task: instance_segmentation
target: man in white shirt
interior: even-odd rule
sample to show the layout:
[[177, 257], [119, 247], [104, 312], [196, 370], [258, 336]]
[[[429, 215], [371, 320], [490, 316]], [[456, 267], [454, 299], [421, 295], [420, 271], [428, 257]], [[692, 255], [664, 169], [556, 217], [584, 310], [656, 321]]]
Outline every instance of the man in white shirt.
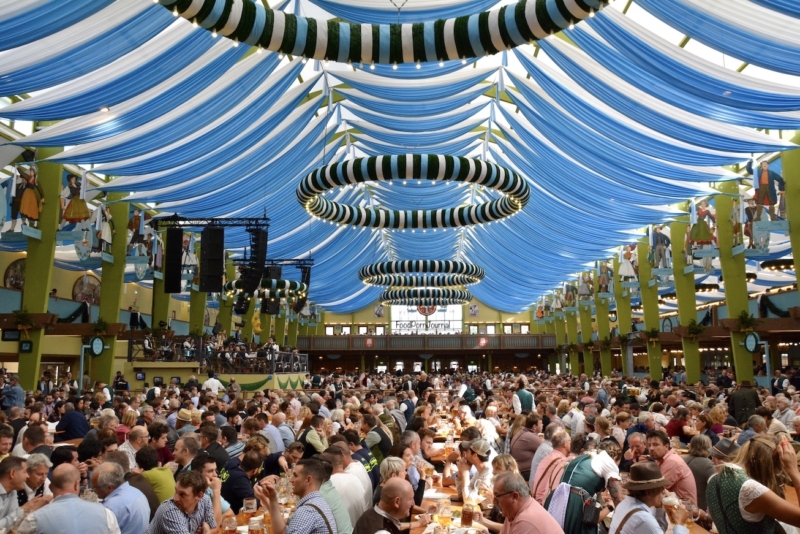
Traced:
[[[361, 490], [361, 494], [364, 504], [364, 510], [369, 510], [372, 506], [372, 482], [362, 463], [358, 460], [353, 460], [350, 449], [346, 442], [338, 442], [331, 445], [331, 447], [338, 447], [342, 452], [344, 472], [354, 475], [359, 481], [359, 485], [355, 487]], [[353, 493], [359, 494], [358, 490]]]
[[360, 491], [354, 491], [354, 488], [358, 488], [361, 482], [354, 474], [344, 472], [343, 455], [345, 454], [343, 448], [330, 446], [322, 455], [331, 463], [333, 470], [330, 480], [333, 485], [339, 494], [350, 518], [351, 524], [355, 524], [364, 512], [369, 509], [364, 500]]
[[795, 420], [796, 413], [790, 409], [791, 402], [786, 396], [781, 396], [776, 399], [777, 405], [777, 410], [773, 413], [773, 418], [781, 422], [788, 428], [792, 428], [794, 418]]
[[209, 389], [218, 395], [220, 390], [224, 392], [225, 388], [219, 380], [214, 376], [214, 373], [211, 369], [208, 373], [208, 379], [204, 383], [202, 387], [204, 391]]

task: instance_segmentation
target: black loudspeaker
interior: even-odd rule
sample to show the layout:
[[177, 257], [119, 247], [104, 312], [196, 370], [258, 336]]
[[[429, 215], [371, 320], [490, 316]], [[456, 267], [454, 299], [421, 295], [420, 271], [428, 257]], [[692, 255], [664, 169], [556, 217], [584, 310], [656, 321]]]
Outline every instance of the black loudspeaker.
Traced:
[[168, 228], [166, 231], [166, 242], [163, 271], [164, 281], [164, 292], [169, 294], [172, 293], [180, 293], [182, 290], [182, 282], [181, 278], [182, 270], [183, 232], [182, 228]]
[[224, 262], [224, 228], [216, 227], [206, 227], [201, 234], [201, 256], [199, 278], [199, 291], [206, 292], [221, 293], [223, 286]]
[[[276, 315], [280, 312], [280, 299], [272, 297], [274, 298], [262, 298], [261, 308], [263, 314]], [[266, 268], [265, 279], [280, 279], [282, 275], [282, 269], [279, 265]]]
[[234, 306], [234, 312], [240, 315], [247, 313], [250, 304], [247, 298], [253, 295], [260, 285], [264, 270], [264, 264], [266, 260], [267, 248], [267, 231], [264, 229], [249, 229], [251, 246], [249, 258], [240, 278], [242, 285], [237, 301]]
[[[310, 287], [311, 267], [301, 267], [301, 282], [305, 284], [309, 289]], [[298, 299], [293, 308], [292, 308], [295, 313], [299, 313], [305, 305], [307, 300], [307, 291], [306, 294]]]

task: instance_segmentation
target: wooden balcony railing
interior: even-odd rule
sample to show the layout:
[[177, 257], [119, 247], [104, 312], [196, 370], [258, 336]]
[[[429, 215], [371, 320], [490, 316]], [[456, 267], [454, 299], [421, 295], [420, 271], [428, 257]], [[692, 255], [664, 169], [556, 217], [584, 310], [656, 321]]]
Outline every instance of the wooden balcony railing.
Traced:
[[555, 336], [550, 334], [499, 334], [494, 335], [468, 334], [458, 335], [347, 335], [325, 336], [297, 336], [297, 348], [302, 351], [459, 351], [550, 349], [555, 348], [556, 342]]

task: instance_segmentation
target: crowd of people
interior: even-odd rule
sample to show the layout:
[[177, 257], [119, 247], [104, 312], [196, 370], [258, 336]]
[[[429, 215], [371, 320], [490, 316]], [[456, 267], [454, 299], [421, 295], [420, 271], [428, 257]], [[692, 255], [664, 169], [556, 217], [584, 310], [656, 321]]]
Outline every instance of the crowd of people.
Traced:
[[421, 532], [441, 510], [425, 494], [446, 487], [456, 501], [475, 506], [473, 527], [495, 533], [663, 533], [685, 534], [692, 523], [724, 534], [791, 531], [800, 525], [800, 508], [785, 493], [800, 494], [796, 433], [800, 426], [798, 392], [787, 377], [778, 371], [769, 389], [758, 389], [725, 370], [716, 384], [686, 385], [684, 373], [661, 381], [623, 377], [551, 376], [543, 372], [524, 374], [453, 374], [308, 376], [303, 389], [244, 392], [233, 379], [225, 385], [211, 370], [202, 384], [193, 375], [187, 383], [133, 391], [121, 375], [110, 385], [66, 377], [57, 384], [43, 376], [37, 392], [20, 392], [18, 377], [10, 375], [2, 392], [6, 411], [0, 415], [0, 529], [22, 533], [208, 534], [244, 524], [259, 509], [272, 534], [359, 534]]

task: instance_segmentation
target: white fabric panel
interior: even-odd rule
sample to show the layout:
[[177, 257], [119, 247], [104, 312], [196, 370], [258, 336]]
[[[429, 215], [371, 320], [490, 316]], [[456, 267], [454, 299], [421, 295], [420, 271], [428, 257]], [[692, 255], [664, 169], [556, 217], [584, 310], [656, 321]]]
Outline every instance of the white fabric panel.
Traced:
[[[707, 149], [703, 147], [686, 143], [643, 125], [618, 112], [575, 83], [561, 72], [540, 62], [539, 67], [560, 84], [564, 86], [577, 96], [604, 114], [640, 132], [644, 135], [680, 147], [696, 151], [719, 155], [724, 155], [733, 159], [740, 158], [741, 153], [725, 152]], [[515, 84], [524, 83], [541, 94], [547, 94], [536, 84], [519, 76], [515, 76]]]
[[[407, 0], [403, 6], [403, 9], [408, 10], [421, 11], [438, 9], [452, 7], [471, 3], [471, 0]], [[397, 12], [397, 8], [393, 6], [390, 2], [386, 2], [373, 0], [327, 0], [331, 3], [337, 3], [345, 6]]]
[[[364, 100], [368, 100], [376, 102], [387, 102], [387, 100], [352, 88], [347, 88], [337, 87], [335, 90], [345, 96], [352, 95]], [[474, 90], [474, 88], [469, 88], [464, 91], [448, 98], [454, 99], [461, 95]], [[353, 102], [347, 101], [343, 101], [344, 105], [347, 107], [358, 107]], [[450, 113], [457, 113], [465, 108], [463, 107], [443, 115], [444, 116]], [[368, 110], [364, 111], [377, 115], [381, 115], [380, 113]], [[334, 72], [329, 70], [329, 75], [334, 75]], [[491, 87], [487, 86], [487, 90]], [[475, 102], [479, 102], [477, 98]]]
[[361, 24], [361, 61], [365, 63], [370, 63], [374, 61], [372, 54], [372, 27], [368, 24]]
[[401, 38], [403, 54], [403, 63], [410, 63], [414, 61], [413, 46], [412, 24], [405, 24], [401, 26]]
[[[611, 17], [613, 22], [659, 51], [696, 70], [705, 72], [709, 75], [743, 87], [748, 87], [760, 91], [791, 95], [800, 95], [800, 86], [794, 87], [773, 82], [765, 78], [756, 78], [731, 70], [700, 57], [663, 39], [643, 26], [635, 22], [615, 9], [607, 9], [597, 16]], [[603, 40], [592, 28], [586, 25], [581, 25], [581, 30], [590, 32], [596, 38]]]
[[283, 40], [285, 29], [285, 13], [282, 11], [274, 11], [274, 18], [273, 31], [268, 48], [272, 50], [278, 50]]
[[263, 54], [252, 54], [232, 67], [226, 76], [216, 81], [199, 93], [159, 118], [110, 138], [78, 146], [65, 151], [60, 156], [67, 155], [73, 157], [118, 145], [148, 134], [159, 129], [163, 125], [171, 123], [182, 115], [203, 105], [209, 100], [222, 97], [227, 88], [237, 83], [239, 78], [256, 66], [267, 57]]
[[99, 86], [107, 84], [111, 80], [121, 77], [138, 68], [150, 61], [159, 54], [187, 37], [194, 31], [207, 31], [199, 28], [195, 30], [185, 19], [177, 18], [174, 23], [158, 35], [134, 51], [103, 67], [71, 81], [38, 92], [32, 97], [8, 106], [5, 110], [15, 112], [39, 107], [54, 102], [66, 100], [88, 92]]
[[445, 86], [481, 75], [486, 78], [497, 71], [498, 67], [494, 66], [488, 67], [480, 67], [473, 69], [465, 69], [449, 74], [426, 79], [403, 80], [383, 77], [361, 71], [328, 71], [331, 75], [345, 82], [351, 80], [366, 84], [377, 86], [396, 87], [406, 87], [410, 89], [422, 87]]
[[315, 48], [314, 57], [324, 57], [327, 49], [328, 37], [328, 26], [326, 21], [321, 20], [317, 20], [316, 44]]
[[204, 0], [193, 0], [189, 7], [182, 14], [181, 18], [187, 19], [191, 19], [195, 17], [199, 13], [202, 8], [204, 4]]
[[800, 36], [797, 19], [746, 0], [675, 0], [735, 28], [739, 28], [749, 33], [762, 36], [767, 40], [785, 44], [800, 49]]
[[70, 50], [77, 48], [98, 37], [118, 26], [124, 21], [133, 17], [152, 6], [152, 2], [147, 0], [118, 0], [104, 9], [94, 14], [78, 23], [37, 41], [18, 47], [0, 52], [0, 76], [47, 61]]
[[[377, 146], [381, 145], [386, 146], [391, 146], [391, 145], [381, 140], [377, 139], [365, 134], [358, 134], [354, 133], [352, 136], [358, 140], [363, 140]], [[470, 132], [454, 138], [442, 144], [446, 145], [454, 144], [458, 142], [476, 137], [476, 132]], [[441, 145], [441, 144], [426, 144], [417, 148], [420, 150], [425, 150], [430, 152], [428, 153], [435, 153], [437, 147]], [[476, 139], [476, 146], [482, 141]]]
[[[479, 117], [450, 127], [436, 130], [438, 132], [443, 133], [462, 129], [469, 125], [476, 126], [484, 122], [487, 119]], [[390, 134], [394, 134], [401, 135], [396, 130], [392, 129], [384, 128], [362, 120], [350, 120], [349, 122], [356, 126], [360, 124], [367, 124], [370, 130], [378, 132], [384, 132]], [[414, 133], [406, 132], [402, 132], [402, 134], [406, 134], [410, 137], [414, 136]]]
[[53, 0], [15, 0], [2, 3], [0, 3], [0, 19], [9, 19], [20, 15], [26, 12], [42, 6]]
[[454, 38], [454, 27], [455, 19], [451, 18], [446, 20], [443, 29], [445, 47], [448, 59], [452, 60], [459, 59], [457, 48]]
[[525, 15], [527, 23], [532, 32], [537, 39], [543, 39], [549, 35], [541, 26], [536, 15], [536, 6], [537, 2], [527, 2], [525, 8]]
[[[363, 111], [365, 113], [372, 115], [389, 118], [399, 122], [403, 121], [415, 123], [419, 120], [417, 117], [412, 117], [392, 116], [372, 111], [364, 108], [348, 100], [345, 100], [340, 103], [345, 108], [349, 110]], [[485, 105], [485, 102], [480, 99], [475, 99], [477, 100], [456, 110], [440, 114], [430, 115], [427, 117], [437, 117], [442, 118], [453, 115], [460, 114], [469, 109], [474, 109], [476, 112], [480, 106]]]
[[[107, 169], [151, 159], [160, 155], [173, 152], [203, 137], [245, 110], [265, 92], [275, 85], [285, 75], [284, 71], [291, 68], [291, 64], [282, 69], [271, 76], [245, 100], [214, 122], [199, 130], [170, 144], [144, 155], [122, 161], [105, 163], [94, 167], [94, 171], [102, 173]], [[302, 83], [286, 92], [268, 111], [261, 115], [259, 119], [220, 146], [220, 148], [234, 144], [249, 135], [251, 131], [257, 128], [271, 117], [278, 111], [286, 107], [287, 103], [295, 98], [301, 93], [308, 92], [322, 73], [318, 73]], [[135, 183], [139, 181], [155, 179], [170, 174], [187, 167], [191, 167], [194, 163], [188, 163], [165, 171], [137, 176], [125, 176], [115, 179], [114, 184], [120, 184]], [[291, 124], [290, 115], [284, 122]]]
[[224, 36], [228, 36], [232, 34], [236, 29], [239, 23], [241, 16], [243, 8], [243, 2], [233, 2], [230, 12], [229, 16], [224, 27], [219, 32]]
[[498, 50], [504, 50], [507, 48], [502, 38], [499, 28], [499, 10], [494, 10], [489, 12], [488, 25], [491, 40], [494, 47]]
[[[753, 129], [721, 122], [694, 114], [660, 100], [630, 84], [615, 75], [590, 58], [585, 52], [559, 39], [554, 39], [550, 43], [570, 59], [603, 82], [609, 85], [641, 105], [673, 119], [703, 130], [720, 135], [762, 143], [766, 140], [765, 135]], [[792, 147], [796, 145], [788, 141], [781, 141], [787, 147]], [[575, 82], [570, 80], [574, 86], [578, 86]], [[777, 142], [777, 138], [772, 141]]]
[[17, 158], [25, 149], [23, 146], [11, 145], [5, 144], [7, 145], [0, 145], [0, 169], [4, 168]]
[[[178, 191], [189, 185], [203, 181], [213, 174], [220, 172], [246, 157], [260, 150], [260, 148], [270, 140], [281, 134], [285, 128], [278, 128], [244, 153], [236, 158], [225, 163], [213, 171], [204, 174], [176, 185], [163, 188], [149, 190], [144, 193], [135, 193], [127, 198], [131, 200]], [[215, 190], [205, 194], [192, 197], [191, 202], [217, 193], [234, 185], [256, 173], [262, 168], [279, 158], [293, 148], [295, 144], [306, 137], [314, 126], [327, 119], [323, 114], [313, 119], [294, 140], [278, 154], [274, 156], [263, 166], [253, 170], [249, 173], [234, 180]], [[298, 108], [284, 121], [284, 125], [288, 127], [309, 106], [318, 106], [322, 99], [320, 95]], [[171, 209], [187, 202], [181, 201], [160, 204], [159, 209]], [[135, 184], [138, 179], [131, 179], [128, 183]]]
[[564, 0], [565, 5], [572, 16], [582, 20], [588, 17], [589, 13], [580, 7], [575, 0]]
[[[54, 136], [76, 131], [95, 125], [101, 124], [130, 111], [155, 98], [173, 87], [182, 83], [188, 78], [216, 59], [232, 46], [229, 41], [221, 40], [188, 67], [156, 86], [143, 93], [113, 107], [110, 112], [98, 112], [62, 121], [30, 135], [26, 139], [44, 140]], [[74, 81], [58, 87], [66, 88], [83, 79], [86, 85], [75, 89], [74, 93], [78, 94], [91, 88], [93, 72]], [[55, 92], [52, 96], [48, 91], [48, 98], [55, 97], [60, 100], [61, 95]], [[15, 105], [23, 105], [25, 101]], [[38, 94], [32, 100], [39, 98]], [[233, 68], [227, 72], [233, 72]], [[42, 92], [43, 98], [46, 93]]]

